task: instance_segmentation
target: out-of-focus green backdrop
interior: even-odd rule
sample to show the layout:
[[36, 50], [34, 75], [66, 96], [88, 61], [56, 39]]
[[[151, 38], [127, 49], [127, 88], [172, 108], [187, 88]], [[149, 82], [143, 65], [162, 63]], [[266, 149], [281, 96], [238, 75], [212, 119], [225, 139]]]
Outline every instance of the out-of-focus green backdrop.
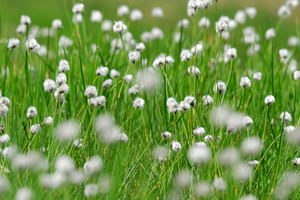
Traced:
[[[89, 15], [89, 11], [96, 9], [102, 11], [104, 18], [115, 20], [116, 18], [116, 10], [119, 5], [126, 4], [131, 8], [137, 8], [143, 11], [145, 20], [138, 22], [140, 26], [147, 27], [155, 25], [170, 27], [178, 22], [177, 21], [186, 16], [186, 8], [187, 0], [87, 0], [83, 1], [63, 0], [1, 0], [0, 13], [2, 25], [2, 29], [10, 30], [13, 31], [18, 23], [22, 14], [30, 15], [33, 23], [42, 26], [51, 26], [51, 21], [55, 18], [59, 18], [66, 21], [71, 13], [72, 5], [76, 2], [83, 2], [85, 5], [85, 15]], [[220, 15], [228, 15], [233, 18], [236, 9], [243, 9], [250, 6], [255, 6], [258, 10], [258, 18], [261, 19], [261, 25], [267, 28], [275, 25], [278, 19], [277, 14], [278, 8], [282, 5], [285, 0], [219, 0], [218, 6], [218, 10], [214, 9], [209, 9], [208, 14], [213, 18]], [[295, 24], [298, 18], [300, 18], [300, 9], [299, 9], [293, 11], [293, 15], [283, 23], [283, 27], [285, 27], [289, 34], [293, 34], [295, 31]], [[158, 20], [151, 17], [151, 9], [159, 5], [164, 11], [165, 15], [163, 19]]]

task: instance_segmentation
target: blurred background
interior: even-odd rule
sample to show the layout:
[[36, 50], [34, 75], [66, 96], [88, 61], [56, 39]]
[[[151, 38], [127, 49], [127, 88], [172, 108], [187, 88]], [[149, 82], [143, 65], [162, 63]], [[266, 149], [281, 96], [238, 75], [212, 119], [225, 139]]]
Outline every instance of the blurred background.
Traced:
[[[76, 2], [83, 2], [85, 5], [85, 14], [87, 18], [89, 18], [91, 10], [96, 9], [101, 11], [105, 19], [116, 20], [116, 8], [122, 4], [126, 4], [131, 8], [139, 8], [144, 14], [144, 20], [140, 22], [136, 22], [143, 28], [151, 27], [155, 25], [168, 28], [169, 27], [173, 27], [178, 21], [184, 17], [187, 17], [186, 10], [187, 0], [87, 0], [83, 1], [65, 0], [1, 0], [0, 12], [1, 22], [1, 28], [5, 30], [8, 33], [15, 31], [15, 27], [19, 24], [21, 14], [29, 15], [32, 19], [32, 23], [41, 26], [51, 26], [51, 23], [54, 18], [60, 18], [64, 22], [70, 19], [72, 6]], [[278, 8], [286, 1], [284, 0], [219, 0], [217, 9], [211, 8], [208, 11], [209, 16], [212, 20], [222, 15], [227, 15], [232, 18], [237, 10], [252, 6], [256, 7], [258, 11], [257, 18], [261, 19], [261, 25], [266, 28], [270, 28], [276, 24], [278, 20], [277, 13]], [[282, 28], [286, 28], [287, 34], [295, 34], [297, 20], [300, 16], [300, 10], [298, 6], [298, 9], [293, 11], [293, 16], [290, 17], [283, 23]], [[158, 20], [151, 17], [151, 9], [158, 6], [164, 10], [164, 18]]]

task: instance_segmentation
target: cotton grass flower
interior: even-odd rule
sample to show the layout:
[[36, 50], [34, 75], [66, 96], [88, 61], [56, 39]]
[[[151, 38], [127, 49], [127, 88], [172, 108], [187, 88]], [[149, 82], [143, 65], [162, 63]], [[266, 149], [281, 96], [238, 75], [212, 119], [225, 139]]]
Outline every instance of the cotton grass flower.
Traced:
[[117, 15], [120, 17], [127, 15], [131, 12], [130, 11], [127, 5], [121, 5], [117, 10]]
[[212, 154], [211, 156], [211, 151], [208, 147], [204, 146], [198, 146], [194, 145], [190, 147], [188, 151], [188, 157], [191, 162], [195, 164], [202, 164], [206, 163], [211, 160]]
[[93, 22], [97, 23], [101, 22], [102, 18], [102, 13], [101, 12], [97, 10], [93, 10], [91, 13], [91, 17], [90, 18], [91, 22]]
[[48, 126], [52, 124], [53, 122], [53, 118], [50, 116], [49, 116], [45, 118], [42, 124], [46, 126]]
[[202, 127], [198, 127], [194, 129], [192, 133], [193, 133], [194, 136], [201, 136], [205, 134], [205, 129]]
[[114, 69], [113, 68], [110, 72], [110, 77], [112, 78], [116, 78], [120, 76], [120, 72]]
[[275, 97], [271, 95], [269, 95], [265, 97], [264, 101], [266, 105], [270, 105], [274, 103], [275, 101]]
[[233, 173], [232, 171], [234, 179], [238, 180], [236, 181], [242, 181], [240, 182], [246, 181], [250, 178], [251, 178], [253, 171], [252, 173], [252, 169], [248, 164], [242, 163], [240, 163], [236, 165], [233, 168]]
[[262, 73], [260, 72], [256, 72], [254, 73], [253, 74], [253, 80], [256, 81], [256, 82], [261, 80], [262, 78]]
[[191, 59], [192, 58], [192, 54], [189, 50], [185, 49], [183, 49], [180, 54], [181, 60], [182, 61], [187, 61]]
[[148, 92], [152, 91], [156, 89], [160, 86], [161, 82], [161, 76], [159, 75], [157, 71], [151, 68], [148, 68], [138, 71], [136, 80], [139, 87], [140, 88], [145, 91], [149, 91]]
[[74, 171], [75, 167], [74, 162], [72, 158], [66, 155], [61, 155], [57, 157], [55, 161], [55, 168], [56, 172], [62, 173], [65, 174], [69, 174]]
[[58, 68], [59, 72], [63, 72], [62, 73], [66, 72], [70, 70], [70, 66], [68, 61], [64, 59], [63, 59], [61, 60], [60, 60]]
[[84, 189], [84, 195], [87, 197], [91, 197], [96, 196], [99, 192], [99, 186], [96, 184], [87, 184]]
[[225, 93], [227, 88], [225, 83], [222, 81], [217, 81], [217, 82], [214, 87], [213, 89], [216, 94], [217, 92], [221, 95]]
[[276, 187], [275, 190], [275, 194], [276, 198], [281, 199], [288, 199], [288, 198], [291, 194], [297, 187], [299, 185], [300, 175], [299, 177], [299, 172], [295, 171], [286, 171], [282, 176], [280, 181]]
[[211, 192], [211, 186], [209, 182], [205, 181], [202, 181], [200, 182], [195, 185], [193, 190], [194, 190], [193, 194], [194, 193], [196, 197], [201, 198], [201, 197], [203, 198], [208, 196]]
[[246, 155], [255, 155], [261, 152], [262, 148], [263, 148], [263, 144], [260, 138], [253, 136], [251, 137], [249, 137], [243, 140], [241, 144], [241, 151]]
[[275, 30], [276, 29], [272, 28], [270, 29], [269, 29], [266, 31], [265, 38], [268, 40], [275, 38], [276, 35]]
[[259, 163], [259, 161], [255, 160], [251, 161], [249, 161], [248, 164], [249, 166], [254, 167], [258, 165]]
[[188, 73], [192, 76], [194, 76], [198, 77], [200, 73], [200, 71], [198, 67], [194, 66], [190, 66], [188, 69]]
[[0, 104], [0, 116], [1, 118], [5, 118], [9, 110], [10, 109], [6, 106], [8, 105], [2, 104]]
[[133, 9], [130, 14], [130, 17], [131, 21], [137, 21], [142, 19], [143, 17], [143, 13], [138, 9]]
[[55, 129], [55, 134], [58, 140], [65, 142], [73, 140], [78, 135], [80, 131], [80, 127], [79, 123], [73, 120], [66, 120], [59, 124]]
[[72, 11], [73, 13], [78, 14], [83, 12], [84, 10], [84, 4], [82, 3], [77, 3], [73, 6]]
[[160, 7], [156, 7], [152, 9], [152, 17], [159, 18], [163, 17], [164, 14], [162, 9]]
[[227, 186], [226, 183], [223, 178], [219, 177], [216, 177], [213, 182], [213, 186], [216, 190], [223, 191], [225, 190]]
[[106, 76], [107, 75], [109, 71], [108, 67], [102, 66], [101, 66], [97, 68], [96, 71], [96, 75], [99, 76]]
[[180, 151], [181, 149], [182, 148], [180, 143], [176, 141], [172, 141], [171, 143], [171, 147], [173, 151]]
[[152, 153], [153, 157], [159, 161], [160, 162], [164, 162], [168, 159], [169, 155], [169, 151], [166, 147], [162, 146], [158, 146], [155, 148], [154, 149]]
[[95, 130], [96, 130], [99, 137], [104, 143], [109, 143], [107, 144], [113, 143], [119, 141], [119, 136], [121, 132], [120, 128], [117, 126], [113, 117], [107, 114], [98, 115], [95, 121]]
[[20, 23], [26, 25], [27, 26], [31, 24], [31, 18], [30, 17], [26, 15], [22, 15], [20, 19]]
[[52, 22], [52, 27], [54, 30], [58, 30], [62, 29], [62, 21], [59, 19], [54, 19]]
[[282, 112], [280, 115], [280, 118], [283, 123], [284, 120], [284, 123], [287, 123], [292, 121], [292, 117], [290, 113], [286, 112]]
[[33, 196], [33, 194], [31, 190], [32, 189], [30, 189], [26, 187], [21, 187], [23, 188], [19, 188], [16, 193], [15, 199], [18, 200], [31, 200]]
[[140, 58], [140, 52], [138, 51], [130, 51], [128, 55], [129, 61], [133, 63], [134, 65]]
[[300, 80], [300, 71], [295, 71], [293, 74], [294, 81], [295, 80]]
[[0, 136], [0, 144], [7, 144], [10, 140], [10, 136], [8, 134], [4, 134]]
[[244, 76], [246, 77], [241, 77], [240, 84], [241, 87], [244, 88], [250, 88], [251, 86], [251, 81], [248, 77]]
[[230, 148], [227, 148], [221, 151], [218, 156], [218, 159], [221, 164], [225, 166], [233, 166], [239, 161], [240, 157], [238, 150], [232, 147], [228, 147]]
[[46, 92], [50, 92], [51, 94], [54, 90], [55, 92], [56, 86], [57, 88], [55, 81], [51, 79], [46, 79], [43, 84], [44, 90]]
[[114, 25], [113, 26], [113, 31], [116, 33], [121, 33], [119, 34], [126, 32], [127, 30], [127, 26], [121, 21], [116, 21]]
[[246, 195], [242, 197], [241, 196], [240, 200], [257, 200], [257, 198], [253, 195]]
[[227, 31], [228, 27], [228, 25], [225, 21], [221, 20], [222, 21], [217, 21], [216, 24], [215, 28], [216, 26], [216, 32], [219, 33], [224, 33], [222, 32]]
[[18, 47], [20, 43], [19, 39], [14, 38], [10, 38], [8, 41], [7, 48], [11, 50], [12, 50]]
[[139, 108], [140, 109], [144, 108], [145, 101], [141, 98], [137, 97], [133, 102], [133, 107], [135, 108]]
[[37, 39], [31, 38], [27, 40], [25, 44], [27, 48], [31, 51], [37, 51], [40, 47], [39, 43], [35, 40]]
[[103, 163], [102, 159], [98, 156], [94, 156], [90, 158], [84, 165], [84, 169], [85, 173], [87, 173], [89, 175], [93, 175], [99, 172], [100, 172], [100, 171], [103, 167]]
[[231, 59], [235, 59], [237, 56], [237, 50], [235, 48], [232, 48], [228, 49], [226, 53], [227, 53], [228, 57]]
[[198, 23], [198, 27], [203, 28], [209, 28], [210, 24], [210, 20], [208, 18], [204, 17], [202, 17]]
[[87, 98], [96, 97], [98, 92], [97, 93], [97, 88], [94, 86], [87, 86], [87, 88], [85, 90], [85, 96], [89, 97]]
[[30, 106], [27, 110], [27, 118], [30, 118], [31, 119], [35, 117], [38, 113], [36, 108], [32, 106]]
[[174, 182], [176, 186], [180, 189], [189, 187], [192, 183], [193, 177], [191, 172], [187, 170], [182, 170], [176, 174]]
[[208, 106], [212, 104], [213, 103], [213, 99], [210, 95], [206, 95], [202, 97], [202, 102], [203, 100], [204, 105]]
[[166, 131], [162, 133], [161, 132], [161, 137], [164, 139], [169, 139], [172, 135], [170, 132]]
[[37, 134], [40, 130], [40, 124], [35, 124], [30, 127], [30, 132], [33, 134]]
[[57, 172], [52, 173], [54, 174], [44, 174], [40, 176], [40, 184], [44, 187], [50, 189], [54, 189], [58, 188], [64, 184], [67, 180], [67, 178], [65, 174]]

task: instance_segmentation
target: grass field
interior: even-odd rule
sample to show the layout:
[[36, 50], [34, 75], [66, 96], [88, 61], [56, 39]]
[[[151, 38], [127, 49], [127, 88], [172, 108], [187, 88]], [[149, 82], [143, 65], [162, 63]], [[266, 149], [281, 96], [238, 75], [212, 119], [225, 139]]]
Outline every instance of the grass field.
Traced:
[[[299, 88], [300, 72], [298, 68], [300, 45], [299, 9], [297, 0], [256, 2], [244, 1], [217, 2], [208, 0], [172, 1], [85, 1], [81, 4], [70, 1], [4, 1], [1, 11], [0, 39], [0, 142], [1, 146], [0, 165], [0, 198], [21, 200], [36, 199], [220, 199], [228, 200], [300, 199], [299, 181], [300, 151], [300, 115]], [[126, 2], [130, 6], [130, 11], [125, 7], [119, 7]], [[207, 3], [207, 9], [197, 2]]]

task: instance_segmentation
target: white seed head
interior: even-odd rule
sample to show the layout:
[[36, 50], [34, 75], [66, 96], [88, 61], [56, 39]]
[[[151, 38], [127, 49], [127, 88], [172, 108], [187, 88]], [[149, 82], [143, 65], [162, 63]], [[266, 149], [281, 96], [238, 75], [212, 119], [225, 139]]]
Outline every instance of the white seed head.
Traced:
[[159, 18], [163, 17], [164, 15], [163, 11], [160, 7], [156, 7], [152, 9], [152, 17]]
[[52, 27], [54, 30], [58, 30], [62, 28], [62, 21], [59, 19], [54, 19], [52, 22]]
[[192, 183], [193, 179], [192, 173], [190, 171], [186, 170], [182, 170], [176, 174], [175, 179], [174, 181], [176, 186], [179, 188], [185, 188], [189, 187]]
[[98, 93], [97, 91], [97, 88], [94, 86], [87, 86], [87, 88], [85, 90], [85, 96], [89, 97], [87, 98], [96, 97]]
[[30, 118], [31, 119], [37, 115], [38, 113], [36, 108], [32, 106], [30, 106], [27, 110], [27, 118]]
[[198, 127], [193, 130], [193, 135], [196, 136], [201, 136], [205, 134], [205, 130], [204, 127]]
[[31, 18], [30, 17], [26, 15], [22, 15], [20, 21], [20, 23], [26, 25], [27, 26], [31, 24]]
[[214, 89], [215, 94], [217, 92], [221, 95], [225, 93], [227, 88], [226, 89], [226, 84], [222, 81], [218, 81], [215, 85], [213, 91]]
[[55, 132], [57, 139], [63, 142], [64, 141], [70, 141], [72, 140], [79, 134], [80, 130], [80, 124], [77, 122], [73, 120], [68, 120], [61, 123], [55, 128]]
[[181, 149], [182, 148], [180, 143], [176, 141], [172, 141], [171, 143], [171, 147], [173, 151], [180, 151]]
[[162, 133], [161, 132], [161, 137], [164, 139], [169, 139], [171, 137], [171, 133], [167, 131], [166, 131]]
[[206, 95], [202, 97], [202, 98], [204, 105], [208, 106], [213, 103], [213, 99], [210, 95]]
[[119, 136], [121, 132], [120, 128], [115, 124], [115, 121], [113, 117], [107, 114], [102, 114], [97, 117], [95, 121], [95, 130], [96, 130], [99, 137], [104, 143], [113, 143], [119, 141]]
[[211, 150], [206, 146], [199, 146], [193, 145], [193, 146], [189, 148], [188, 153], [188, 157], [192, 163], [193, 162], [195, 164], [202, 164], [206, 163], [210, 160], [212, 156], [211, 154]]
[[275, 97], [271, 95], [268, 95], [267, 98], [266, 96], [264, 101], [266, 105], [269, 105], [274, 103], [275, 101]]
[[117, 14], [119, 17], [123, 16], [128, 15], [130, 11], [127, 5], [121, 5], [117, 10]]
[[292, 117], [290, 113], [286, 112], [282, 112], [280, 115], [281, 122], [282, 121], [284, 121], [284, 123], [287, 123], [292, 121]]
[[94, 156], [90, 158], [84, 165], [84, 169], [85, 173], [87, 173], [89, 175], [93, 175], [99, 172], [100, 172], [103, 167], [103, 163], [102, 159], [98, 156]]
[[233, 173], [232, 171], [234, 179], [236, 179], [238, 181], [246, 181], [250, 178], [251, 178], [253, 171], [252, 173], [252, 169], [248, 164], [242, 163], [240, 163], [236, 165], [233, 168]]
[[44, 87], [44, 91], [47, 92], [51, 92], [55, 91], [56, 87], [57, 87], [55, 81], [51, 79], [46, 79], [43, 84]]
[[166, 147], [162, 146], [157, 146], [153, 151], [152, 153], [153, 157], [159, 161], [159, 162], [163, 162], [167, 160], [169, 156], [169, 151]]
[[69, 71], [70, 70], [70, 66], [68, 61], [63, 59], [61, 60], [60, 60], [58, 68], [59, 70], [59, 72], [64, 72], [62, 73]]
[[267, 40], [269, 40], [275, 38], [276, 35], [275, 30], [274, 28], [270, 28], [272, 29], [268, 29], [266, 32], [265, 36]]
[[250, 88], [251, 86], [251, 80], [247, 77], [241, 77], [240, 84], [241, 87], [244, 88]]
[[254, 82], [255, 81], [260, 81], [262, 78], [262, 73], [260, 72], [255, 72], [253, 75]]
[[12, 50], [19, 46], [20, 42], [19, 39], [14, 38], [10, 38], [8, 41], [7, 48], [11, 50]]
[[121, 21], [116, 21], [114, 25], [113, 26], [113, 31], [116, 33], [123, 33], [127, 31], [127, 26]]
[[57, 172], [65, 174], [69, 174], [75, 170], [75, 167], [74, 162], [72, 158], [66, 155], [61, 155], [59, 156], [58, 156], [55, 162], [55, 168], [56, 172]]
[[35, 124], [31, 126], [30, 131], [32, 134], [37, 134], [40, 130], [40, 124]]
[[241, 146], [241, 151], [246, 155], [255, 155], [261, 152], [262, 148], [263, 148], [263, 144], [260, 138], [253, 136], [251, 137], [249, 137], [243, 140]]
[[31, 190], [32, 189], [30, 189], [26, 187], [22, 187], [24, 188], [19, 188], [16, 193], [15, 200], [31, 200], [33, 196], [33, 194]]
[[223, 178], [219, 177], [216, 177], [213, 182], [213, 187], [217, 190], [224, 191], [226, 188], [226, 183]]
[[91, 20], [93, 22], [98, 23], [102, 21], [102, 13], [101, 12], [97, 10], [93, 10], [91, 13], [90, 21]]
[[96, 184], [87, 184], [84, 189], [84, 195], [87, 197], [91, 197], [96, 196], [99, 192], [99, 186]]
[[239, 161], [240, 157], [239, 153], [235, 148], [231, 147], [227, 148], [221, 151], [219, 155], [218, 154], [218, 159], [221, 164], [225, 166], [233, 166]]
[[137, 97], [133, 102], [133, 107], [136, 108], [142, 108], [140, 109], [144, 108], [145, 101], [141, 98]]
[[77, 3], [73, 6], [72, 11], [73, 13], [78, 14], [83, 12], [84, 10], [84, 4], [82, 3]]
[[130, 17], [131, 21], [137, 21], [142, 19], [143, 17], [143, 13], [138, 9], [133, 9], [130, 14]]

